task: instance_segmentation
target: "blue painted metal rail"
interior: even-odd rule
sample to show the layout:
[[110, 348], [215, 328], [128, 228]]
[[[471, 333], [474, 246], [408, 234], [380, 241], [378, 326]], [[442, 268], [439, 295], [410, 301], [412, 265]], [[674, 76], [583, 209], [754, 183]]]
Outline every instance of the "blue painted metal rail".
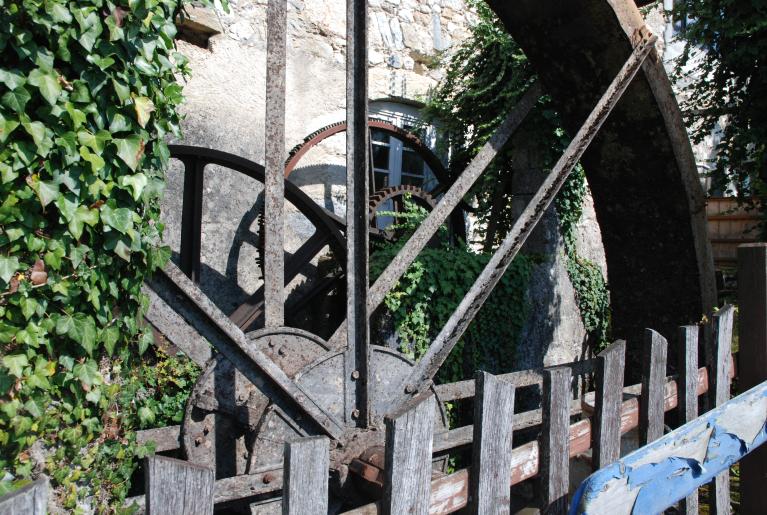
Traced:
[[767, 441], [767, 380], [755, 387], [608, 466], [597, 471], [586, 479], [575, 493], [571, 507], [570, 514], [642, 514], [659, 513], [689, 495], [737, 462], [744, 456]]

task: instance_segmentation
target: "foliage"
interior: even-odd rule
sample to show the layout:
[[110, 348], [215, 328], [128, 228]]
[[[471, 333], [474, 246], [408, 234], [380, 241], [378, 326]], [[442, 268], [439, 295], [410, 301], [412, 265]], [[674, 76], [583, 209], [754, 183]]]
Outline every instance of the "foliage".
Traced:
[[731, 0], [681, 0], [676, 2], [673, 15], [676, 20], [686, 20], [686, 26], [679, 36], [685, 43], [685, 49], [676, 63], [676, 81], [683, 89], [685, 99], [682, 106], [690, 127], [692, 140], [699, 143], [721, 123], [722, 137], [716, 148], [717, 153], [714, 188], [731, 194], [736, 192], [727, 191], [727, 183], [732, 181], [742, 201], [753, 195], [763, 200], [767, 192], [767, 109], [767, 69], [763, 63], [767, 52], [767, 5], [763, 2], [735, 2]]
[[[477, 12], [479, 19], [469, 36], [450, 59], [445, 79], [433, 93], [425, 110], [425, 117], [440, 127], [448, 135], [443, 144], [450, 147], [450, 172], [457, 176], [488, 139], [536, 78], [525, 55], [494, 14], [484, 2], [471, 0], [470, 4]], [[484, 250], [488, 251], [498, 244], [515, 219], [511, 210], [511, 177], [516, 166], [530, 166], [519, 154], [535, 155], [534, 162], [550, 170], [569, 141], [547, 96], [543, 95], [517, 132], [518, 136], [512, 138], [493, 161], [471, 192], [477, 200], [478, 233], [484, 237]], [[595, 264], [577, 254], [575, 243], [575, 229], [582, 213], [583, 198], [586, 192], [585, 174], [579, 165], [568, 179], [555, 200], [568, 259], [567, 269], [575, 290], [582, 319], [596, 349], [605, 345], [609, 336], [609, 294], [605, 279]]]
[[[423, 355], [489, 260], [490, 254], [472, 252], [467, 246], [442, 246], [424, 249], [392, 290], [387, 295], [384, 302], [400, 340], [400, 349], [415, 360]], [[471, 378], [478, 369], [498, 373], [511, 371], [519, 332], [528, 315], [529, 303], [525, 299], [532, 263], [529, 257], [521, 255], [516, 258], [439, 371], [437, 381], [448, 382]], [[371, 277], [376, 277], [393, 258], [427, 213], [424, 209], [406, 198], [404, 213], [384, 213], [397, 219], [396, 228], [405, 231], [398, 243], [381, 245], [371, 256]]]
[[[180, 134], [177, 108], [183, 97], [173, 74], [188, 72], [185, 59], [174, 51], [176, 0], [92, 0], [80, 2], [61, 0], [0, 0], [0, 171], [0, 339], [3, 343], [0, 365], [0, 490], [43, 473], [52, 476], [55, 503], [67, 509], [109, 511], [124, 497], [136, 459], [148, 451], [136, 445], [133, 429], [149, 422], [150, 402], [135, 402], [143, 377], [132, 372], [152, 340], [151, 332], [137, 322], [145, 300], [140, 291], [144, 277], [167, 260], [168, 249], [157, 246], [163, 229], [159, 221], [159, 198], [169, 154], [163, 137]], [[176, 402], [159, 396], [158, 403]]]

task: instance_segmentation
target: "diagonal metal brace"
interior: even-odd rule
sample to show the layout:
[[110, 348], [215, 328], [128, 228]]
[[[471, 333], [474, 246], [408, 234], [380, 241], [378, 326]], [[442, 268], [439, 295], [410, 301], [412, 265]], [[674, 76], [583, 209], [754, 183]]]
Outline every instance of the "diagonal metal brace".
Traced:
[[309, 394], [287, 376], [283, 370], [257, 348], [233, 322], [211, 302], [199, 288], [173, 263], [168, 263], [164, 269], [158, 271], [147, 284], [163, 301], [172, 306], [183, 317], [185, 321], [204, 337], [223, 355], [232, 362], [239, 371], [274, 402], [283, 409], [296, 406], [320, 427], [324, 433], [336, 439], [340, 438], [346, 428], [334, 416], [323, 409]]
[[[424, 391], [432, 384], [432, 379], [465, 331], [520, 249], [601, 127], [620, 99], [654, 46], [657, 37], [653, 35], [640, 41], [545, 180], [468, 292], [402, 386], [406, 394], [416, 394]], [[410, 396], [406, 395], [392, 402], [389, 412], [394, 410]]]

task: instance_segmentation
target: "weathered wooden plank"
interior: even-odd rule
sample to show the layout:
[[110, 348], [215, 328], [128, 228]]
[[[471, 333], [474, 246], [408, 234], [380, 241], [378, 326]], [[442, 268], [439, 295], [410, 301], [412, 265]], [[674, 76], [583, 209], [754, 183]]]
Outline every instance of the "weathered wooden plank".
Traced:
[[29, 484], [0, 498], [0, 515], [45, 515], [47, 512], [47, 504], [49, 489], [49, 483], [47, 479], [39, 479]]
[[385, 461], [387, 465], [382, 504], [384, 515], [395, 515], [406, 513], [418, 515], [428, 513], [431, 473], [431, 461], [435, 403], [433, 395], [416, 397], [412, 403], [408, 403], [401, 411], [393, 414], [385, 419], [386, 431]]
[[[718, 406], [726, 402], [730, 396], [730, 378], [728, 372], [730, 368], [732, 335], [734, 308], [730, 305], [726, 305], [713, 316], [714, 346], [714, 359], [711, 365], [712, 371], [711, 398], [713, 406]], [[729, 470], [725, 470], [716, 476], [713, 485], [710, 508], [710, 512], [715, 515], [726, 515], [731, 512], [730, 499]]]
[[161, 456], [152, 456], [145, 459], [145, 484], [146, 510], [149, 515], [163, 515], [173, 513], [182, 513], [186, 515], [212, 515], [214, 503], [214, 486], [215, 478], [213, 469], [192, 464], [188, 462]]
[[[467, 505], [469, 482], [469, 468], [458, 471], [445, 477], [432, 481], [429, 509], [429, 514], [434, 515], [452, 513]], [[538, 441], [532, 441], [512, 449], [511, 486], [538, 475], [540, 463], [540, 447]], [[590, 419], [583, 419], [569, 426], [569, 455], [572, 457], [587, 451], [591, 446], [592, 436], [592, 425]], [[638, 426], [639, 416], [639, 404], [638, 397], [626, 399], [622, 404], [620, 416], [620, 433], [625, 434]], [[669, 411], [677, 408], [677, 389], [675, 380], [671, 380], [666, 383], [665, 391], [664, 410]], [[708, 374], [706, 368], [699, 368], [697, 378], [697, 395], [704, 395], [708, 390]], [[369, 515], [382, 513], [381, 503], [373, 503], [348, 512], [357, 515]], [[465, 426], [454, 431], [462, 431], [467, 444], [472, 441], [472, 426]], [[641, 394], [641, 385], [633, 385], [625, 388], [623, 393]], [[441, 437], [435, 437], [435, 449]], [[518, 426], [516, 414], [513, 425]], [[731, 367], [730, 375], [734, 377], [734, 371]], [[593, 405], [593, 394], [589, 404]], [[588, 406], [589, 400], [583, 402]]]
[[510, 510], [510, 479], [512, 451], [512, 420], [514, 412], [514, 385], [485, 372], [477, 372], [476, 381], [478, 393], [475, 399], [474, 424], [473, 436], [474, 446], [472, 457], [471, 482], [472, 513], [483, 514], [508, 514]]
[[283, 491], [282, 511], [283, 515], [327, 515], [328, 506], [329, 440], [325, 437], [311, 437], [285, 443], [285, 485]]
[[[447, 384], [436, 385], [435, 390], [439, 399], [443, 402], [474, 397], [475, 393], [475, 387], [474, 380], [466, 380]], [[515, 384], [516, 389], [534, 385], [542, 385], [542, 373], [544, 367], [533, 369], [514, 372], [498, 375], [498, 379]], [[588, 359], [559, 365], [557, 366], [570, 368], [574, 377], [579, 376], [593, 372], [596, 363], [596, 359]]]
[[[682, 424], [690, 422], [698, 416], [698, 396], [697, 389], [699, 376], [698, 371], [698, 348], [699, 326], [692, 325], [679, 328], [677, 348], [677, 367], [679, 371], [679, 377], [677, 382], [678, 390], [678, 403], [677, 410], [679, 419]], [[687, 515], [696, 515], [699, 511], [697, 490], [680, 502], [680, 509]]]
[[639, 426], [640, 430], [639, 439], [642, 446], [663, 436], [664, 430], [664, 391], [666, 382], [667, 342], [663, 336], [651, 329], [646, 329], [642, 361], [642, 395], [640, 403], [640, 411]]
[[180, 446], [180, 436], [181, 426], [175, 425], [158, 428], [136, 431], [136, 439], [138, 444], [144, 444], [150, 442], [154, 442], [155, 446], [155, 453], [178, 449]]
[[570, 369], [558, 367], [544, 370], [543, 375], [542, 403], [543, 415], [541, 441], [540, 445], [542, 458], [541, 462], [542, 508], [542, 513], [565, 513], [568, 505], [567, 497], [569, 484], [569, 409], [571, 393], [571, 376]]
[[611, 345], [597, 356], [594, 431], [594, 443], [593, 462], [596, 469], [602, 468], [615, 461], [620, 457], [620, 412], [622, 404], [626, 341], [618, 340]]
[[660, 513], [724, 471], [748, 452], [767, 442], [767, 381], [626, 456], [617, 462], [592, 474], [574, 494], [572, 513], [617, 515], [635, 513]]
[[[739, 311], [738, 316], [739, 338], [739, 388], [749, 388], [767, 379], [767, 243], [738, 246], [738, 297]], [[767, 447], [762, 446], [741, 461], [740, 467], [741, 511], [745, 513], [756, 513], [767, 505]]]

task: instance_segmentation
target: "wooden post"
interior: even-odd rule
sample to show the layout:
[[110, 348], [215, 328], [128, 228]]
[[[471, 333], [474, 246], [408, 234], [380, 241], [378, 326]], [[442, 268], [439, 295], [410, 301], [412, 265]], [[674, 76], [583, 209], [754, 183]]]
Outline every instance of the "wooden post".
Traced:
[[212, 469], [176, 459], [156, 455], [146, 458], [145, 463], [146, 510], [148, 515], [162, 515], [174, 513], [182, 513], [186, 515], [212, 515], [214, 504], [214, 489], [215, 477]]
[[[677, 382], [678, 416], [680, 425], [690, 422], [698, 416], [698, 398], [697, 394], [698, 376], [698, 342], [700, 329], [697, 325], [679, 327], [677, 349], [678, 378]], [[683, 513], [687, 515], [697, 515], [699, 508], [697, 491], [681, 501], [680, 506]]]
[[600, 469], [619, 459], [620, 455], [621, 431], [620, 433], [622, 396], [624, 376], [626, 342], [619, 339], [598, 355], [595, 373], [596, 380], [593, 453], [593, 463], [595, 469]]
[[[730, 397], [730, 375], [729, 377], [734, 309], [732, 305], [726, 305], [713, 316], [713, 331], [714, 341], [713, 358], [710, 375], [711, 379], [710, 396], [713, 407], [718, 406], [728, 401]], [[726, 515], [731, 512], [730, 503], [729, 470], [726, 470], [716, 476], [713, 485], [710, 507], [710, 513], [720, 515]]]
[[[739, 388], [744, 392], [767, 379], [767, 243], [755, 243], [738, 247], [739, 360], [738, 364]], [[755, 450], [740, 462], [741, 509], [742, 513], [757, 513], [767, 505], [767, 446], [763, 446]]]
[[470, 493], [471, 513], [482, 514], [510, 514], [510, 493], [512, 458], [512, 430], [515, 390], [513, 385], [485, 372], [478, 372], [476, 378], [477, 393], [475, 398], [472, 466], [470, 470]]
[[543, 500], [542, 513], [549, 514], [566, 513], [568, 508], [569, 472], [569, 428], [571, 392], [571, 372], [569, 368], [561, 367], [543, 370], [543, 389], [541, 451], [540, 464]]
[[47, 512], [47, 504], [49, 484], [47, 479], [40, 479], [0, 498], [0, 515], [15, 515], [19, 514], [32, 515], [45, 515]]
[[667, 354], [667, 340], [653, 329], [646, 329], [643, 355], [642, 360], [642, 392], [640, 401], [639, 434], [640, 445], [645, 445], [663, 436], [664, 432], [664, 407]]
[[284, 451], [285, 465], [282, 510], [283, 515], [326, 515], [328, 511], [328, 479], [329, 457], [329, 441], [325, 436], [304, 438], [291, 442], [286, 442]]
[[396, 515], [403, 514], [424, 515], [428, 513], [432, 464], [431, 460], [435, 410], [434, 396], [430, 394], [425, 398], [421, 396], [416, 398], [398, 412], [385, 419], [386, 431], [385, 458], [386, 467], [385, 472], [384, 494], [382, 504], [384, 515]]

